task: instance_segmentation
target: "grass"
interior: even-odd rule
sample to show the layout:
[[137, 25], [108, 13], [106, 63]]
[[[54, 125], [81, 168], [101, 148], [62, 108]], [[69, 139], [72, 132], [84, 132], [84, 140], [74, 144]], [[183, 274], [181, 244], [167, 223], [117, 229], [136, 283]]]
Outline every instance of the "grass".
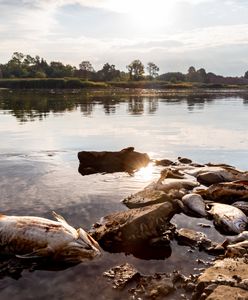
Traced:
[[248, 87], [247, 85], [235, 85], [213, 84], [200, 83], [184, 82], [173, 83], [164, 81], [152, 80], [154, 81], [135, 81], [105, 82], [96, 82], [83, 80], [79, 78], [49, 78], [45, 79], [41, 78], [29, 78], [21, 79], [18, 78], [14, 79], [0, 79], [0, 90], [5, 88], [10, 89], [35, 89], [39, 90], [46, 89], [59, 89], [63, 90], [64, 89], [93, 89], [111, 88], [130, 89], [153, 89], [157, 90], [180, 89], [243, 89], [247, 89]]

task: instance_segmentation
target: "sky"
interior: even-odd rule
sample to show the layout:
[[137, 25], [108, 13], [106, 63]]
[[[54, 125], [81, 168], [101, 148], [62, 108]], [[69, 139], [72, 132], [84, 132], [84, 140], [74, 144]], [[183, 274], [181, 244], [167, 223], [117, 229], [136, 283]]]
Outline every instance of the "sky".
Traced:
[[204, 67], [206, 71], [227, 76], [243, 76], [248, 69], [248, 0], [0, 0], [0, 63], [6, 63], [15, 51], [34, 56], [38, 55], [49, 61], [58, 61], [76, 66], [82, 61], [89, 60], [97, 71], [101, 69], [104, 63], [108, 62], [115, 65], [117, 69], [126, 70], [127, 65], [135, 59], [140, 59], [145, 65], [152, 60], [160, 69], [160, 74], [171, 71], [186, 72], [191, 65], [198, 69]]

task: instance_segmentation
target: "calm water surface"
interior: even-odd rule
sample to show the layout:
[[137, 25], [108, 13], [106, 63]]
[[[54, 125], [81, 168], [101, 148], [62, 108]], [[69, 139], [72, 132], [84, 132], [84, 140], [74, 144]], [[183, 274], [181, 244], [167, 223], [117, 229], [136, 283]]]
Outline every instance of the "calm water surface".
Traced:
[[[119, 202], [125, 197], [141, 189], [158, 176], [160, 170], [156, 168], [150, 176], [139, 173], [132, 177], [123, 173], [82, 177], [78, 172], [77, 152], [83, 150], [119, 150], [128, 146], [134, 146], [138, 151], [148, 152], [151, 158], [167, 158], [174, 159], [178, 156], [186, 156], [198, 162], [223, 162], [234, 165], [242, 169], [248, 169], [248, 95], [244, 93], [226, 93], [217, 91], [209, 93], [172, 93], [155, 97], [123, 95], [53, 95], [21, 94], [6, 92], [0, 92], [0, 174], [1, 212], [8, 214], [24, 214], [51, 217], [52, 209], [63, 215], [74, 227], [80, 226], [87, 229], [102, 216], [126, 208]], [[180, 269], [186, 274], [192, 273], [194, 268], [199, 267], [194, 260], [199, 256], [198, 252], [188, 252], [188, 247], [180, 247], [173, 241], [171, 257], [161, 260], [144, 260], [131, 255], [103, 253], [102, 257], [92, 262], [87, 262], [65, 270], [56, 271], [40, 270], [32, 272], [28, 270], [19, 271], [19, 280], [0, 274], [0, 299], [67, 299], [71, 296], [75, 299], [127, 299], [125, 294], [114, 291], [108, 281], [101, 276], [103, 272], [120, 263], [129, 262], [136, 266], [141, 273], [150, 274], [157, 272], [171, 272], [176, 269]], [[204, 220], [176, 217], [175, 221], [181, 226], [196, 228], [199, 222], [210, 222]], [[220, 240], [224, 239], [213, 229], [205, 229], [206, 234]], [[207, 258], [206, 254], [201, 254], [201, 258]]]

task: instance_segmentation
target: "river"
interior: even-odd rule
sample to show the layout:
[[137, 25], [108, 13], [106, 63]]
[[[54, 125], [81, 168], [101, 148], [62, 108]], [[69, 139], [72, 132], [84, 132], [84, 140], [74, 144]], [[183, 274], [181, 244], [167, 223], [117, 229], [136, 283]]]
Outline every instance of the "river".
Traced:
[[[151, 172], [138, 172], [133, 176], [123, 173], [83, 176], [78, 173], [78, 165], [77, 152], [84, 150], [106, 150], [115, 151], [133, 145], [137, 151], [147, 152], [152, 159], [164, 158], [175, 159], [179, 156], [190, 158], [198, 163], [221, 162], [233, 165], [244, 170], [248, 168], [248, 93], [235, 91], [178, 92], [133, 94], [125, 93], [96, 93], [62, 94], [0, 91], [0, 172], [1, 214], [34, 215], [51, 218], [51, 211], [55, 211], [65, 217], [69, 224], [89, 230], [91, 225], [105, 215], [115, 211], [126, 209], [119, 201], [142, 188], [159, 176], [160, 168], [153, 168]], [[172, 253], [165, 254], [163, 259], [155, 259], [145, 260], [132, 255], [104, 253], [99, 259], [62, 270], [36, 270], [31, 273], [30, 268], [6, 272], [2, 269], [0, 273], [0, 299], [7, 299], [114, 299], [127, 299], [126, 293], [113, 290], [107, 279], [102, 276], [103, 272], [118, 264], [128, 262], [136, 266], [141, 273], [150, 274], [157, 272], [171, 272], [179, 269], [187, 275], [200, 266], [194, 260], [199, 257], [199, 253], [188, 251], [189, 247], [180, 247], [172, 241]], [[201, 219], [180, 218], [176, 219], [178, 226], [196, 228]], [[203, 229], [210, 236], [220, 240], [223, 238], [213, 229]], [[200, 257], [206, 259], [208, 255], [201, 253]]]

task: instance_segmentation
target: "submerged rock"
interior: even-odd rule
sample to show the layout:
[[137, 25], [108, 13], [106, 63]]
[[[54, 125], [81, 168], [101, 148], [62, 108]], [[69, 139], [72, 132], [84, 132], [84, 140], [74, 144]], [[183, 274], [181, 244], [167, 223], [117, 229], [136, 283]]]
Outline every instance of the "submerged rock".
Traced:
[[112, 279], [114, 289], [115, 288], [123, 289], [129, 282], [133, 281], [139, 277], [140, 275], [136, 268], [135, 268], [131, 265], [127, 263], [125, 263], [125, 264], [111, 268], [111, 269], [105, 272], [104, 273], [103, 275], [111, 279]]
[[207, 240], [207, 236], [203, 233], [201, 232], [197, 232], [193, 230], [185, 228], [182, 228], [176, 231], [176, 237], [177, 239], [180, 243], [192, 246], [195, 246], [200, 244], [204, 241]]
[[113, 288], [124, 289], [131, 295], [131, 299], [165, 299], [165, 297], [173, 293], [173, 295], [177, 300], [178, 291], [175, 296], [174, 290], [175, 291], [179, 289], [183, 292], [183, 289], [188, 291], [188, 292], [194, 288], [194, 278], [188, 278], [178, 272], [174, 272], [173, 274], [160, 273], [156, 273], [153, 275], [144, 275], [139, 273], [137, 269], [133, 266], [125, 262], [125, 264], [111, 268], [111, 269], [103, 274], [105, 276], [109, 278], [112, 282]]
[[139, 299], [145, 298], [148, 299], [163, 299], [170, 294], [175, 290], [172, 279], [166, 274], [156, 274], [152, 276], [141, 276], [136, 287], [131, 291], [134, 296]]
[[103, 173], [124, 172], [133, 173], [134, 171], [146, 166], [147, 166], [150, 161], [149, 156], [145, 153], [141, 153], [134, 151], [134, 147], [129, 147], [116, 152], [104, 151], [96, 152], [98, 151], [82, 151], [78, 153], [78, 158], [80, 163], [78, 171], [82, 175], [87, 175], [97, 173]]
[[153, 240], [155, 238], [163, 236], [165, 244], [170, 242], [170, 231], [173, 227], [169, 222], [174, 215], [179, 211], [178, 205], [176, 201], [172, 200], [162, 204], [151, 205], [143, 208], [131, 209], [131, 210], [114, 213], [103, 218], [102, 222], [96, 224], [91, 232], [93, 237], [97, 240], [102, 248], [111, 252], [121, 252], [132, 253], [133, 249], [140, 244], [146, 243], [150, 244]]
[[203, 250], [212, 254], [217, 254], [224, 253], [224, 248], [222, 247], [218, 247], [217, 243], [213, 242], [209, 239], [207, 237], [204, 233], [195, 231], [195, 230], [184, 228], [180, 228], [182, 229], [177, 230], [175, 234], [175, 238], [177, 239], [179, 245], [186, 245], [192, 247], [197, 247], [200, 249], [198, 250]]

